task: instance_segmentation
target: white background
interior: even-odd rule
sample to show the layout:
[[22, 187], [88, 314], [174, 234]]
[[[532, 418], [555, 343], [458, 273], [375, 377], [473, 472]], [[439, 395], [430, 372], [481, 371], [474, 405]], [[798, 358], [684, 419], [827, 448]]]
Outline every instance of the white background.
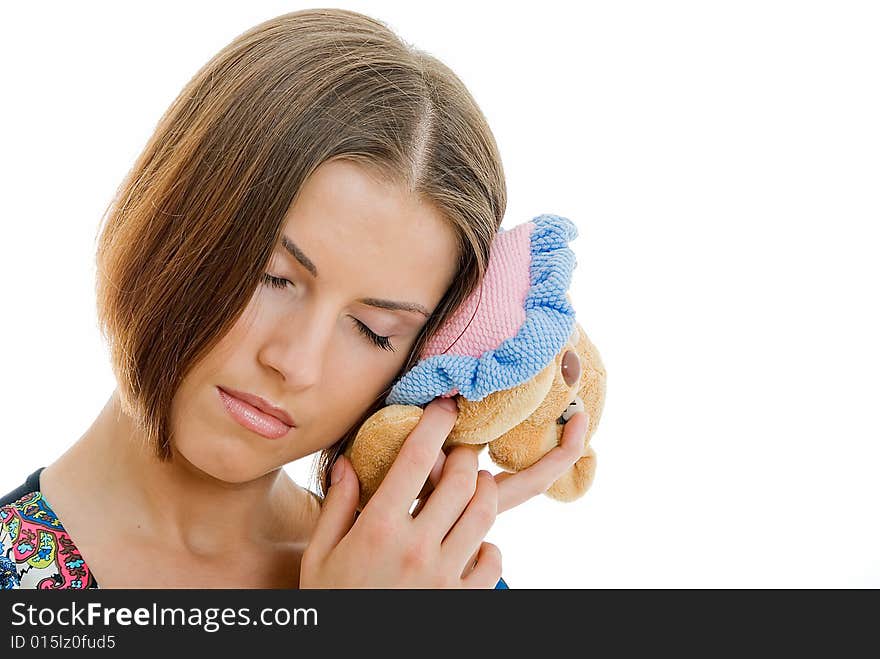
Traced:
[[[406, 40], [438, 56], [457, 72], [482, 106], [500, 146], [510, 191], [506, 229], [545, 211], [565, 215], [579, 226], [572, 291], [580, 321], [601, 352], [608, 370], [607, 406], [592, 444], [599, 454], [596, 481], [584, 498], [566, 505], [542, 496], [499, 516], [488, 538], [500, 546], [510, 587], [879, 587], [880, 581], [878, 382], [880, 324], [877, 310], [880, 149], [880, 19], [872, 2], [544, 2], [534, 5], [506, 2], [336, 2], [385, 21]], [[54, 460], [88, 428], [115, 385], [94, 312], [94, 247], [101, 213], [170, 102], [199, 67], [240, 32], [267, 18], [312, 5], [295, 2], [152, 2], [31, 3], [3, 8], [2, 203], [2, 442], [0, 494], [18, 485], [29, 472]], [[286, 467], [304, 485], [309, 458]]]

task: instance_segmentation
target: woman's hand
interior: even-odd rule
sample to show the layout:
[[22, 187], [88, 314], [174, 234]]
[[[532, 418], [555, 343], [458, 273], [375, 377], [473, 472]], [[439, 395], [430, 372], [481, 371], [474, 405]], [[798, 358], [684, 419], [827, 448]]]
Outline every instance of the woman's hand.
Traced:
[[445, 457], [442, 472], [435, 480], [433, 492], [416, 517], [409, 512], [428, 479], [443, 445], [457, 418], [457, 413], [439, 398], [426, 407], [418, 424], [409, 435], [383, 481], [355, 520], [359, 497], [359, 483], [350, 462], [343, 455], [338, 458], [331, 475], [331, 484], [315, 529], [303, 556], [300, 571], [300, 588], [399, 588], [494, 588], [501, 575], [501, 556], [497, 546], [482, 541], [494, 522], [498, 509], [499, 485], [489, 472], [478, 469], [478, 454], [472, 447], [456, 447]]
[[[493, 477], [498, 485], [498, 513], [511, 509], [544, 492], [559, 478], [569, 470], [583, 455], [584, 438], [589, 426], [589, 415], [585, 412], [578, 412], [565, 423], [560, 444], [552, 449], [531, 466], [518, 472], [500, 472]], [[441, 449], [429, 476], [429, 483], [423, 493], [436, 487], [448, 456]], [[420, 496], [420, 505], [425, 501]], [[413, 513], [418, 514], [420, 506]]]
[[[498, 514], [515, 507], [544, 492], [582, 457], [585, 435], [589, 427], [589, 415], [585, 412], [577, 412], [565, 424], [560, 444], [552, 449], [532, 465], [525, 469], [515, 473], [505, 472], [498, 473], [493, 477], [498, 486]], [[419, 516], [429, 500], [428, 496], [432, 488], [436, 489], [450, 457], [440, 450], [425, 487], [420, 494], [419, 501], [413, 512], [413, 516]], [[474, 554], [471, 558], [471, 564], [478, 557]]]

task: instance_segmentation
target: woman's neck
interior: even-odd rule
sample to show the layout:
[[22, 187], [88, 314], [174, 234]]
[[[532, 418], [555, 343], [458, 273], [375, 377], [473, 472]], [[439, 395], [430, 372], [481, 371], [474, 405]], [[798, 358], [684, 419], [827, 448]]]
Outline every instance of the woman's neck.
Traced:
[[238, 551], [306, 541], [318, 508], [310, 495], [294, 483], [281, 467], [247, 483], [229, 483], [218, 480], [195, 467], [175, 452], [169, 462], [160, 462], [132, 421], [121, 409], [118, 394], [115, 390], [104, 408], [84, 435], [57, 460], [43, 470], [51, 493], [64, 494], [67, 507], [71, 496], [100, 504], [105, 527], [131, 534], [131, 540], [148, 543], [160, 543], [167, 550], [210, 559]]

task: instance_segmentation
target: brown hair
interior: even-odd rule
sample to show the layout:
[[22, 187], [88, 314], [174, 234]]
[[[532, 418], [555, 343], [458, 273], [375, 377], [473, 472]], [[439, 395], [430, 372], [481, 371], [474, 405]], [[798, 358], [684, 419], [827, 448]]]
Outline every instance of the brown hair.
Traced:
[[[134, 419], [162, 461], [171, 459], [170, 408], [176, 389], [186, 374], [231, 328], [245, 308], [280, 237], [283, 219], [306, 178], [325, 160], [343, 158], [366, 164], [435, 205], [459, 237], [459, 269], [455, 280], [424, 327], [397, 378], [414, 364], [426, 340], [480, 283], [487, 267], [490, 246], [504, 215], [507, 191], [496, 142], [479, 107], [458, 77], [444, 63], [400, 40], [385, 24], [361, 14], [343, 9], [308, 9], [274, 17], [240, 34], [202, 67], [171, 104], [105, 212], [98, 243], [96, 292], [99, 326], [108, 344], [124, 411]], [[314, 478], [321, 496], [328, 490], [329, 466], [364, 421], [384, 405], [393, 381], [340, 440], [317, 456]]]

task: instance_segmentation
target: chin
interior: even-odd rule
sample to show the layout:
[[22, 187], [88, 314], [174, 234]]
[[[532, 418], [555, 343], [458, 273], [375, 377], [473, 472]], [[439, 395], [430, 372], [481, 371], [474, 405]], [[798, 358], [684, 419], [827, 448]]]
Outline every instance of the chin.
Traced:
[[175, 448], [175, 452], [189, 468], [214, 479], [227, 483], [234, 484], [245, 483], [255, 479], [270, 471], [264, 464], [259, 464], [245, 451], [240, 450], [240, 447], [226, 446], [208, 448], [203, 446], [192, 448], [184, 446]]

